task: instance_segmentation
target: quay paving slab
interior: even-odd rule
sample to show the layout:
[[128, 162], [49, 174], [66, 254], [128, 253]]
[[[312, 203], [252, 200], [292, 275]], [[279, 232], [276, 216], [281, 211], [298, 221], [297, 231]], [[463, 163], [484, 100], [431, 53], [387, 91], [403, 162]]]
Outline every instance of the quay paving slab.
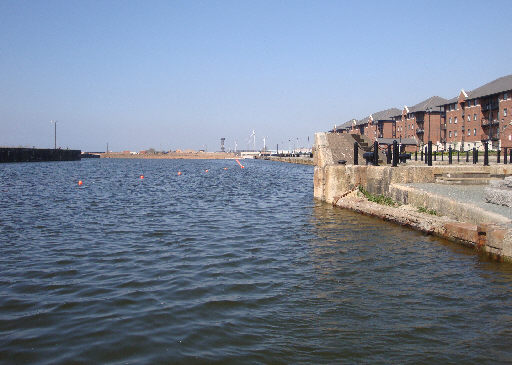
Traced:
[[463, 186], [457, 185], [449, 185], [430, 183], [413, 183], [406, 186], [408, 186], [428, 192], [432, 194], [448, 197], [454, 200], [464, 203], [469, 203], [479, 207], [487, 211], [499, 214], [508, 218], [512, 219], [512, 208], [506, 206], [498, 205], [486, 202], [484, 188], [489, 186], [487, 185], [467, 185]]

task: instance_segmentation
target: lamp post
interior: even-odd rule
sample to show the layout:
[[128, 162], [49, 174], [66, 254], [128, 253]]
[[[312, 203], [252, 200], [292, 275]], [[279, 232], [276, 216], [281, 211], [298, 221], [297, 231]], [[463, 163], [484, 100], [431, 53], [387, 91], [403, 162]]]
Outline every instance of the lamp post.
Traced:
[[57, 122], [56, 120], [52, 120], [49, 122], [54, 124], [54, 149], [57, 149], [56, 140], [56, 132]]

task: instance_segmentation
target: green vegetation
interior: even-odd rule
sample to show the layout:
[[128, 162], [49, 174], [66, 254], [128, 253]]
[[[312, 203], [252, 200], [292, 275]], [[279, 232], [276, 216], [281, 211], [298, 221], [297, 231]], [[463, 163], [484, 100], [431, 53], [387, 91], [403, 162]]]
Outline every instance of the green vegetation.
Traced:
[[390, 206], [399, 206], [399, 204], [390, 198], [383, 195], [378, 195], [372, 194], [367, 191], [360, 185], [359, 187], [359, 191], [363, 194], [368, 201], [374, 202], [378, 204]]
[[424, 207], [418, 207], [418, 211], [422, 213], [425, 213], [433, 215], [437, 215], [437, 214], [436, 210], [432, 209], [428, 209]]

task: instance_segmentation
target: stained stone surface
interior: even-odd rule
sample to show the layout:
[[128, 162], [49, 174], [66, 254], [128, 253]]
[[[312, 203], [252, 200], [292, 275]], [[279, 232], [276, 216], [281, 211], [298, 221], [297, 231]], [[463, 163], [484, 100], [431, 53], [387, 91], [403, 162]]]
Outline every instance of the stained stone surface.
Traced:
[[499, 180], [491, 181], [488, 187], [484, 187], [485, 200], [489, 203], [510, 207], [512, 207], [512, 175], [511, 177], [507, 177], [503, 180]]

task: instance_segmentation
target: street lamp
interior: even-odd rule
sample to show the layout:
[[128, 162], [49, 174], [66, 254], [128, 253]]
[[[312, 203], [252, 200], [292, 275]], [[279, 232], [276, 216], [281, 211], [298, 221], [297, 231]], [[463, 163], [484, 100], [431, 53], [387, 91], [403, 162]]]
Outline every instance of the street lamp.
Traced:
[[56, 140], [56, 132], [57, 122], [56, 120], [52, 120], [49, 122], [54, 124], [54, 149], [57, 149]]

